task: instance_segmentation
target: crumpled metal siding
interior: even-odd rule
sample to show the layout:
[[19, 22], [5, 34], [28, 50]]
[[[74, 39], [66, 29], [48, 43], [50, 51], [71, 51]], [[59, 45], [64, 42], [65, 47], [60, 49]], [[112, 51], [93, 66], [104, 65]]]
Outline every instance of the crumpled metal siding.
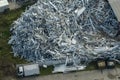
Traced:
[[38, 2], [37, 3], [33, 5], [21, 15], [21, 17], [14, 22], [12, 27], [10, 30], [12, 34], [12, 35], [9, 41], [9, 44], [11, 44], [13, 50], [14, 56], [21, 56], [21, 58], [25, 58], [29, 61], [35, 61], [44, 63], [44, 61], [51, 61], [51, 64], [55, 64], [53, 63], [54, 61], [52, 60], [58, 60], [59, 64], [59, 60], [63, 59], [64, 61], [67, 57], [71, 60], [69, 61], [74, 61], [78, 64], [80, 65], [84, 65], [91, 61], [96, 59], [97, 58], [102, 58], [117, 59], [117, 55], [120, 55], [120, 42], [110, 37], [114, 37], [116, 34], [118, 30], [118, 22], [113, 12], [108, 3], [103, 0], [48, 0], [38, 0]]

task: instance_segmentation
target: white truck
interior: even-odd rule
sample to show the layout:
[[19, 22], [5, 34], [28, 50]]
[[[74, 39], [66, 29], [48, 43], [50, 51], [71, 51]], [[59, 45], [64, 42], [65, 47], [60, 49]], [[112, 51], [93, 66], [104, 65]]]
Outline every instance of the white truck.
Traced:
[[30, 64], [26, 65], [17, 65], [17, 74], [19, 77], [30, 76], [35, 75], [39, 75], [40, 73], [39, 65], [37, 64]]

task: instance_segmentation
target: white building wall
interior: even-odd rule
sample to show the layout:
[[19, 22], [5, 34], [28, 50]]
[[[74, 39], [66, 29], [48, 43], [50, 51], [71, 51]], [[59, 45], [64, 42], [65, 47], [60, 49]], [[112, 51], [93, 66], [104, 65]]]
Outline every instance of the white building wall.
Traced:
[[9, 4], [7, 0], [0, 0], [0, 12], [4, 12], [4, 10], [9, 8]]

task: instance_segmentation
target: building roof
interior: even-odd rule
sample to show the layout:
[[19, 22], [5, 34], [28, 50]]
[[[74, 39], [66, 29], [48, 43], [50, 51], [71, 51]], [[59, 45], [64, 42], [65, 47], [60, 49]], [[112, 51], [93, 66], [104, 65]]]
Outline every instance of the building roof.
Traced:
[[120, 22], [120, 0], [108, 0], [116, 16], [119, 22]]
[[0, 7], [2, 7], [8, 5], [9, 5], [8, 1], [6, 0], [0, 0]]

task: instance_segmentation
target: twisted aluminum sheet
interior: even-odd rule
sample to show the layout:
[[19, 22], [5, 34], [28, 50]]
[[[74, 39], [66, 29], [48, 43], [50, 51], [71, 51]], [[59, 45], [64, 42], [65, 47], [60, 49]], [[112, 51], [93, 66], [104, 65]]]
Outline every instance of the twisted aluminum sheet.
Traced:
[[[55, 59], [57, 60], [66, 59], [67, 55], [69, 58], [77, 60], [82, 62], [82, 61], [86, 62], [84, 64], [97, 58], [103, 57], [102, 58], [116, 59], [120, 58], [120, 42], [115, 40], [109, 37], [113, 37], [117, 34], [118, 28], [118, 22], [113, 12], [108, 3], [103, 0], [38, 0], [38, 2], [37, 3], [33, 5], [21, 15], [21, 17], [14, 22], [11, 29], [12, 35], [9, 41], [9, 44], [11, 44], [13, 50], [14, 56], [21, 56], [21, 58], [25, 58], [29, 61], [35, 61], [46, 60], [51, 61]], [[79, 63], [81, 62], [76, 62]]]

